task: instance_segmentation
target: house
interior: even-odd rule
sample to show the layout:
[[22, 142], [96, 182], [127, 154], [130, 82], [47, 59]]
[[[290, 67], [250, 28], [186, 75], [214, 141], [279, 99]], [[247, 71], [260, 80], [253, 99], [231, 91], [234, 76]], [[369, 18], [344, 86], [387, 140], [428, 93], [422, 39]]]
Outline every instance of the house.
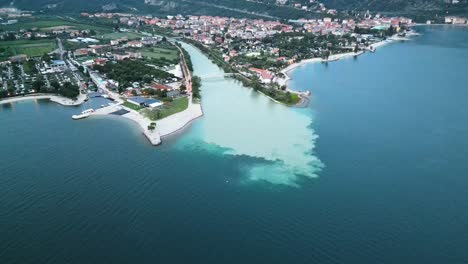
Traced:
[[163, 105], [163, 103], [161, 101], [153, 99], [151, 99], [139, 96], [135, 96], [135, 97], [128, 98], [127, 101], [128, 102], [138, 106], [145, 107], [149, 107], [153, 108], [158, 107]]
[[152, 108], [154, 108], [162, 106], [164, 104], [160, 101], [155, 99], [147, 99], [145, 102], [145, 106]]
[[107, 61], [107, 59], [101, 58], [96, 58], [95, 60], [94, 58], [94, 63], [97, 65], [105, 65]]
[[171, 90], [171, 87], [161, 84], [155, 83], [154, 82], [151, 86], [153, 89], [158, 90]]
[[148, 99], [143, 97], [137, 96], [129, 98], [128, 97], [127, 102], [128, 102], [138, 106], [144, 106], [144, 104], [146, 101]]
[[118, 39], [114, 39], [110, 41], [110, 45], [113, 46], [119, 45], [120, 44], [120, 40]]
[[171, 90], [173, 91], [168, 91], [167, 93], [167, 97], [175, 97], [180, 95], [180, 91], [178, 90]]
[[66, 63], [62, 60], [52, 60], [51, 65], [50, 65], [52, 69], [56, 72], [58, 72], [65, 71], [67, 68]]
[[28, 58], [28, 56], [26, 55], [15, 55], [17, 56], [13, 56], [9, 58], [9, 61], [14, 63], [17, 62], [23, 62], [27, 60]]
[[250, 68], [249, 70], [255, 73], [259, 78], [262, 83], [268, 84], [272, 82], [273, 76], [269, 71], [261, 69], [255, 68]]
[[74, 51], [74, 56], [77, 57], [87, 56], [89, 51], [87, 51], [89, 50], [84, 48], [82, 49], [78, 49]]
[[140, 48], [144, 46], [143, 45], [142, 42], [138, 41], [129, 41], [127, 44], [128, 47]]

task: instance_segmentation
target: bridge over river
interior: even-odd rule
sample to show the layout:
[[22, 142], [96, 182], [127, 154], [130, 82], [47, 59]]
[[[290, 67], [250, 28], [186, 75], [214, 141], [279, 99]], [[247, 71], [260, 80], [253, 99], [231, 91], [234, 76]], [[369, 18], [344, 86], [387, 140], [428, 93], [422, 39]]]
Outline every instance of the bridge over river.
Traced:
[[230, 77], [235, 75], [238, 73], [225, 73], [223, 74], [211, 74], [200, 76], [200, 78], [204, 81], [218, 81], [223, 80], [227, 77]]

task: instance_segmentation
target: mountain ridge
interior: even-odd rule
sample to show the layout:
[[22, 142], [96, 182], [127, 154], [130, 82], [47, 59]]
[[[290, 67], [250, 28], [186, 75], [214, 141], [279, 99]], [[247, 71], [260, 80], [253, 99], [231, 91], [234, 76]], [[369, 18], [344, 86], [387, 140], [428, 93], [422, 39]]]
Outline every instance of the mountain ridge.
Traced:
[[[307, 12], [286, 6], [278, 6], [276, 0], [203, 0], [94, 0], [90, 1], [62, 0], [0, 0], [0, 7], [15, 7], [25, 10], [36, 10], [73, 12], [90, 11], [121, 11], [136, 10], [142, 12], [166, 14], [190, 14], [229, 15], [229, 13], [240, 13], [276, 18], [296, 18], [317, 16], [317, 14], [312, 12]], [[340, 10], [351, 10], [398, 13], [405, 14], [422, 14], [425, 12], [442, 16], [448, 14], [468, 14], [468, 0], [318, 0], [328, 8]], [[290, 3], [309, 4], [310, 0], [289, 0]]]

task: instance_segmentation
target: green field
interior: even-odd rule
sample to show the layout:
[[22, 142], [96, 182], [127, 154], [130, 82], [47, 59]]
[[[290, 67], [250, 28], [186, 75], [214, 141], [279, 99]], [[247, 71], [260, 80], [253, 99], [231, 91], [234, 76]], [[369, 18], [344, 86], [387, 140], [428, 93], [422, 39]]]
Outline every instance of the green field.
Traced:
[[[188, 97], [184, 97], [176, 99], [175, 100], [169, 103], [165, 104], [162, 108], [163, 109], [147, 109], [143, 110], [143, 114], [151, 120], [155, 120], [162, 119], [166, 117], [177, 113], [185, 110], [188, 106]], [[160, 112], [158, 117], [158, 111]]]
[[154, 59], [160, 59], [164, 58], [171, 61], [173, 60], [177, 60], [178, 58], [178, 54], [177, 50], [173, 49], [155, 48], [146, 48], [141, 50], [142, 57], [146, 57]]
[[86, 30], [94, 30], [99, 33], [111, 32], [112, 28], [108, 26], [94, 25], [90, 22], [88, 23], [84, 21], [78, 20], [73, 20], [56, 17], [40, 17], [38, 18], [33, 18], [21, 19], [18, 23], [10, 25], [0, 25], [0, 29], [7, 31], [17, 31], [22, 29], [26, 30], [36, 28], [42, 31], [46, 31], [50, 30], [55, 27], [70, 27], [71, 29]]
[[33, 57], [41, 56], [45, 53], [48, 53], [56, 49], [56, 44], [55, 40], [17, 40], [13, 41], [0, 41], [0, 61], [6, 60], [12, 56], [23, 54]]
[[142, 37], [143, 35], [137, 33], [127, 32], [113, 32], [111, 33], [107, 33], [96, 36], [97, 39], [105, 39], [109, 40], [123, 38], [125, 37], [129, 39], [130, 40], [138, 39]]

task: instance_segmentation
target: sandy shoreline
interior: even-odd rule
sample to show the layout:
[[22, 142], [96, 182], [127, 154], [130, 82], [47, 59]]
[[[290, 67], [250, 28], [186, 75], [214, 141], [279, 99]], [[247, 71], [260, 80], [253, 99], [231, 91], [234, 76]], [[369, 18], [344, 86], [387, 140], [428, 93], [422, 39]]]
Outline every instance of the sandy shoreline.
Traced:
[[52, 94], [32, 94], [34, 95], [29, 95], [13, 97], [0, 100], [0, 105], [5, 104], [13, 103], [22, 101], [31, 100], [49, 99], [51, 101], [59, 104], [65, 106], [76, 106], [80, 105], [84, 102], [87, 97], [86, 95], [82, 94], [78, 96], [77, 100], [74, 100], [60, 96]]
[[[363, 55], [365, 53], [363, 52], [354, 53], [356, 52], [351, 52], [349, 53], [336, 54], [329, 56], [328, 60], [324, 60], [321, 58], [316, 58], [306, 59], [296, 63], [292, 64], [280, 71], [285, 77], [283, 78], [279, 78], [278, 77], [277, 82], [280, 86], [284, 85], [288, 86], [288, 81], [289, 81], [293, 78], [289, 74], [296, 69], [304, 66], [309, 64], [325, 62], [331, 62], [340, 60], [346, 58]], [[293, 90], [292, 90], [288, 88], [288, 90], [292, 92], [298, 92]]]
[[[284, 76], [283, 78], [277, 78], [277, 82], [280, 86], [285, 85], [287, 86], [287, 90], [291, 92], [301, 92], [294, 90], [290, 89], [288, 83], [292, 78], [290, 73], [296, 69], [304, 66], [309, 64], [327, 62], [332, 62], [341, 60], [347, 58], [363, 55], [366, 51], [360, 51], [358, 52], [353, 52], [337, 54], [330, 55], [328, 59], [324, 60], [321, 58], [316, 58], [306, 59], [290, 65], [280, 71]], [[409, 40], [407, 39], [402, 39], [396, 38], [394, 39], [389, 39], [374, 43], [375, 44], [369, 45], [376, 49], [397, 41], [404, 40]]]

